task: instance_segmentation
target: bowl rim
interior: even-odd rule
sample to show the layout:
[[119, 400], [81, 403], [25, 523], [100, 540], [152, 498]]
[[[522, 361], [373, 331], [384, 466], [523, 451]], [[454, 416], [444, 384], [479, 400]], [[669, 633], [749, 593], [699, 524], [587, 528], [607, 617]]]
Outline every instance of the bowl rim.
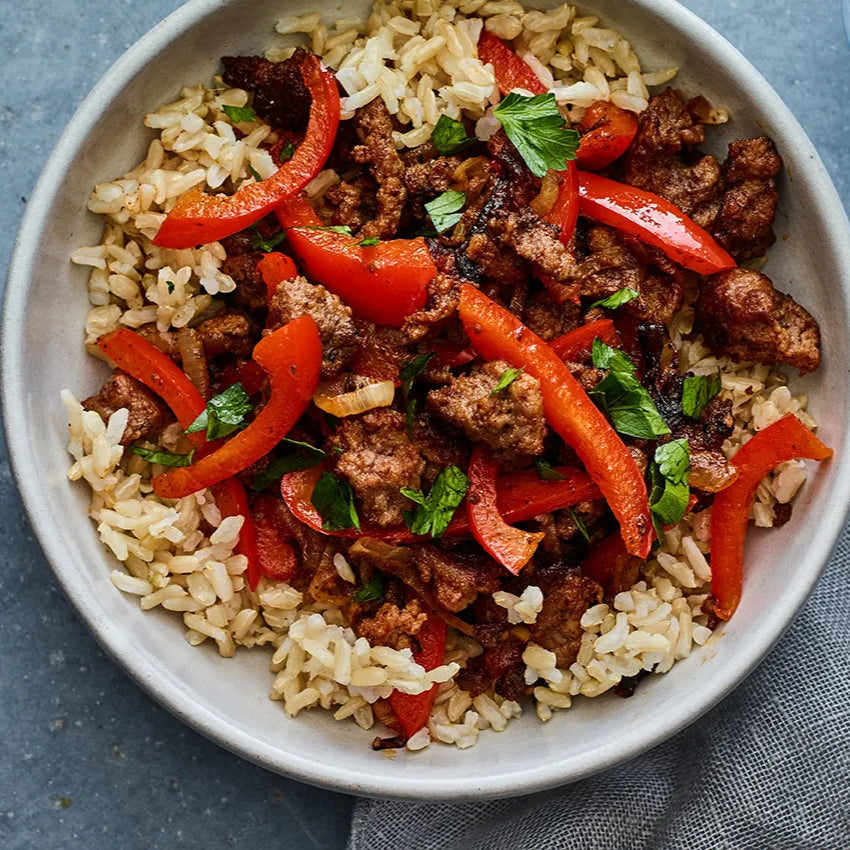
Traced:
[[[70, 168], [94, 121], [148, 61], [209, 13], [240, 0], [190, 0], [156, 24], [111, 66], [77, 109], [47, 161], [22, 218], [7, 275], [0, 332], [0, 371], [4, 428], [10, 463], [27, 517], [64, 592], [104, 651], [124, 669], [148, 694], [180, 720], [223, 747], [266, 769], [335, 791], [405, 799], [450, 800], [493, 798], [526, 794], [581, 779], [639, 755], [674, 735], [728, 695], [760, 662], [792, 622], [824, 568], [843, 529], [850, 502], [850, 452], [839, 458], [835, 484], [820, 524], [827, 532], [813, 537], [807, 560], [810, 567], [772, 612], [774, 625], [759, 643], [748, 646], [710, 679], [700, 693], [678, 703], [662, 725], [632, 731], [626, 744], [600, 746], [591, 765], [568, 758], [510, 773], [508, 777], [440, 778], [367, 775], [351, 769], [315, 762], [277, 749], [271, 756], [258, 750], [257, 741], [214, 711], [185, 701], [174, 686], [155, 667], [140, 660], [119, 624], [99, 616], [88, 590], [54, 534], [55, 521], [41, 501], [31, 469], [37, 468], [21, 406], [14, 401], [23, 395], [25, 370], [21, 358], [28, 290], [35, 269], [42, 234], [64, 173]], [[817, 188], [820, 204], [835, 226], [822, 235], [830, 252], [850, 258], [850, 224], [835, 187], [809, 138], [775, 91], [741, 53], [697, 15], [673, 0], [631, 0], [631, 4], [660, 16], [690, 40], [698, 39], [715, 58], [721, 56], [735, 78], [746, 76], [751, 91], [777, 118], [783, 134], [793, 137], [798, 155], [808, 160], [805, 181]], [[845, 306], [850, 302], [850, 290], [841, 287]]]

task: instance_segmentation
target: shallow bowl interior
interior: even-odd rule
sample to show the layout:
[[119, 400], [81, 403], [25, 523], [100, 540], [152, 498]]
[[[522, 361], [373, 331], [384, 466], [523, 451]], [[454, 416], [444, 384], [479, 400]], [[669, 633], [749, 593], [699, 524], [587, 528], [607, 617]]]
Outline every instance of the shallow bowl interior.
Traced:
[[[80, 333], [87, 307], [85, 270], [71, 266], [67, 257], [77, 245], [97, 243], [102, 225], [84, 206], [94, 183], [118, 176], [141, 159], [150, 137], [140, 121], [145, 112], [176, 96], [181, 83], [209, 82], [221, 54], [260, 51], [276, 38], [271, 27], [282, 11], [278, 0], [194, 0], [156, 27], [122, 58], [81, 107], [55, 151], [30, 202], [7, 285], [3, 343], [3, 394], [9, 447], [17, 479], [34, 528], [68, 596], [106, 649], [157, 699], [185, 721], [228, 748], [271, 769], [338, 790], [409, 798], [464, 798], [518, 794], [573, 780], [644, 751], [697, 717], [734, 687], [778, 638], [811, 589], [844, 521], [850, 484], [845, 451], [850, 359], [847, 336], [850, 242], [845, 214], [817, 155], [792, 116], [754, 69], [718, 35], [672, 0], [599, 0], [591, 6], [634, 42], [646, 69], [680, 65], [679, 87], [731, 110], [732, 122], [712, 135], [718, 152], [729, 139], [767, 132], [775, 139], [787, 165], [775, 244], [767, 268], [779, 287], [792, 292], [821, 321], [826, 362], [819, 372], [796, 385], [809, 394], [823, 437], [838, 453], [804, 488], [790, 524], [772, 532], [750, 534], [746, 593], [736, 617], [703, 649], [665, 676], [651, 677], [632, 699], [577, 700], [574, 707], [541, 726], [530, 711], [504, 734], [483, 734], [473, 751], [438, 746], [391, 761], [369, 750], [370, 734], [314, 711], [289, 720], [278, 703], [269, 702], [268, 655], [260, 650], [223, 661], [211, 648], [192, 649], [183, 639], [180, 620], [164, 613], [142, 613], [135, 598], [118, 593], [107, 577], [113, 567], [86, 516], [87, 492], [66, 482], [66, 427], [58, 392], [65, 386], [86, 394], [98, 387], [105, 368], [84, 354]], [[286, 12], [312, 11], [316, 6], [293, 0]], [[321, 3], [329, 22], [339, 13], [336, 4]], [[347, 4], [346, 15], [367, 8], [360, 2]]]

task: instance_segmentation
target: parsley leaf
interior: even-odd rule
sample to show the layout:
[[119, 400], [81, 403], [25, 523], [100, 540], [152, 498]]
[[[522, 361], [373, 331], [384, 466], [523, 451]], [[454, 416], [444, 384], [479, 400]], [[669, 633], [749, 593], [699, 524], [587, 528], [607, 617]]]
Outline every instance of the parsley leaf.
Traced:
[[613, 370], [589, 392], [590, 397], [610, 419], [614, 427], [619, 433], [643, 439], [655, 439], [670, 433], [670, 429], [661, 417], [646, 389], [640, 383], [631, 372]]
[[463, 500], [469, 487], [469, 479], [458, 466], [453, 465], [443, 469], [436, 478], [429, 494], [425, 496], [422, 491], [402, 487], [400, 493], [417, 504], [415, 510], [405, 512], [405, 520], [410, 530], [416, 535], [430, 535], [437, 538], [442, 536], [449, 524], [456, 510]]
[[406, 403], [406, 420], [408, 433], [410, 433], [413, 425], [418, 400], [410, 397], [413, 383], [426, 367], [429, 361], [435, 356], [435, 352], [425, 352], [418, 355], [406, 363], [398, 375], [402, 379], [401, 390]]
[[366, 247], [373, 247], [378, 245], [380, 241], [378, 237], [367, 237], [357, 242], [353, 243], [353, 246]]
[[323, 519], [322, 527], [326, 530], [337, 530], [349, 528], [361, 529], [359, 518], [354, 503], [353, 490], [349, 483], [338, 478], [329, 472], [323, 472], [316, 485], [311, 497], [311, 502]]
[[517, 368], [509, 367], [503, 371], [496, 385], [490, 394], [490, 397], [494, 397], [499, 392], [509, 387], [524, 371], [524, 367]]
[[304, 229], [320, 231], [337, 233], [349, 236], [353, 235], [351, 227], [344, 225], [335, 226], [331, 225], [324, 226], [320, 225], [296, 225], [286, 228], [286, 230], [295, 229]]
[[706, 405], [721, 391], [722, 382], [719, 370], [714, 377], [710, 378], [703, 376], [689, 376], [684, 379], [682, 394], [682, 409], [685, 416], [694, 420], [698, 419]]
[[537, 458], [534, 462], [539, 474], [539, 477], [543, 480], [547, 480], [551, 481], [556, 480], [566, 480], [566, 476], [561, 473], [549, 463], [541, 458]]
[[256, 182], [261, 182], [263, 178], [261, 176], [258, 171], [249, 164], [248, 168], [251, 174]]
[[266, 239], [259, 230], [255, 227], [251, 235], [252, 241], [252, 249], [255, 251], [260, 251], [265, 253], [269, 253], [275, 250], [278, 245], [285, 239], [285, 232], [282, 231]]
[[256, 121], [257, 117], [254, 109], [250, 107], [242, 107], [223, 105], [222, 110], [225, 114], [233, 123], [248, 122]]
[[675, 525], [685, 516], [689, 502], [690, 494], [688, 480], [690, 465], [689, 444], [687, 439], [676, 439], [657, 447], [650, 469], [652, 484], [650, 495], [650, 506], [652, 521], [659, 539], [663, 536], [664, 526]]
[[296, 146], [292, 142], [287, 140], [282, 146], [278, 157], [278, 161], [281, 165], [292, 158], [296, 150]]
[[613, 310], [622, 306], [639, 297], [640, 293], [629, 287], [624, 287], [610, 295], [591, 304], [588, 309], [592, 309], [598, 307], [602, 307]]
[[443, 114], [439, 118], [432, 132], [432, 140], [437, 151], [443, 156], [454, 154], [474, 144], [478, 140], [468, 136], [463, 123]]
[[174, 282], [169, 280], [170, 281], [166, 281], [166, 284], [167, 290], [169, 294], [173, 293], [175, 286]]
[[291, 472], [314, 467], [323, 461], [326, 456], [324, 451], [305, 442], [284, 438], [281, 445], [285, 444], [292, 447], [289, 451], [273, 459], [266, 469], [254, 476], [250, 485], [253, 490], [260, 492], [279, 480], [282, 476]]
[[131, 445], [130, 450], [141, 457], [148, 462], [173, 467], [183, 467], [191, 465], [194, 453], [194, 449], [187, 455], [176, 454], [156, 449], [149, 449], [134, 445]]
[[587, 543], [591, 542], [591, 538], [587, 527], [581, 517], [576, 513], [572, 507], [570, 507], [569, 511], [571, 518], [577, 529], [585, 540]]
[[352, 596], [352, 601], [360, 603], [375, 601], [382, 599], [384, 595], [384, 585], [382, 577], [377, 573]]
[[447, 190], [432, 200], [427, 202], [424, 206], [436, 230], [440, 233], [455, 226], [461, 220], [463, 207], [466, 201], [466, 193], [455, 190]]
[[507, 135], [531, 171], [538, 177], [544, 177], [548, 169], [559, 171], [565, 170], [567, 161], [574, 160], [580, 139], [578, 132], [569, 128], [568, 123], [559, 110], [554, 94], [548, 93], [531, 97], [511, 92], [495, 108], [494, 115], [501, 123]]
[[610, 346], [597, 337], [594, 340], [592, 346], [592, 359], [593, 365], [597, 368], [622, 372], [631, 373], [635, 373], [635, 367], [631, 360], [621, 351]]
[[193, 433], [206, 430], [208, 440], [214, 440], [227, 436], [240, 428], [244, 423], [245, 418], [254, 406], [251, 402], [241, 383], [235, 383], [218, 395], [210, 399], [207, 403], [206, 408], [186, 429], [186, 433]]

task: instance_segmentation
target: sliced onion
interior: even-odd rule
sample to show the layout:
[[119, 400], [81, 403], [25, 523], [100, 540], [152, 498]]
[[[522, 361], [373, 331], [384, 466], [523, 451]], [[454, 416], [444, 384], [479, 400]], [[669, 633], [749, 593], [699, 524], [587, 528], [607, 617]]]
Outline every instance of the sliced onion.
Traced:
[[182, 327], [177, 334], [177, 338], [183, 370], [204, 399], [209, 398], [209, 377], [206, 359], [201, 338], [197, 331], [188, 327]]
[[560, 183], [560, 178], [557, 172], [550, 169], [543, 178], [539, 194], [529, 203], [531, 208], [538, 216], [544, 216], [552, 209], [558, 196]]
[[[395, 387], [393, 380], [386, 380], [377, 382], [372, 382], [349, 392], [339, 393], [327, 382], [319, 383], [312, 401], [322, 410], [336, 417], [344, 417], [362, 413], [371, 409], [390, 405], [394, 399]], [[358, 375], [355, 379], [365, 380]]]

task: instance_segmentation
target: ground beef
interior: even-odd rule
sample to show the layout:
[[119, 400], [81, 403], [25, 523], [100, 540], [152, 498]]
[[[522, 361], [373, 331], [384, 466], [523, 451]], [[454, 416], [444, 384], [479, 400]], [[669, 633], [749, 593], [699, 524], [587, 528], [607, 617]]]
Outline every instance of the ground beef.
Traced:
[[531, 296], [522, 313], [522, 321], [527, 327], [544, 340], [548, 342], [578, 327], [581, 323], [581, 306], [572, 301], [558, 303], [544, 290], [539, 290]]
[[332, 221], [333, 225], [350, 227], [352, 231], [358, 231], [365, 223], [375, 215], [376, 210], [375, 199], [377, 192], [377, 186], [372, 178], [368, 174], [363, 174], [329, 188], [325, 195], [325, 199], [337, 208], [333, 212]]
[[267, 290], [261, 274], [257, 269], [257, 265], [264, 255], [258, 252], [248, 252], [229, 256], [222, 262], [221, 271], [231, 277], [236, 285], [233, 295], [234, 302], [239, 307], [250, 313], [260, 313], [266, 310], [267, 304]]
[[697, 214], [700, 209], [713, 203], [722, 191], [721, 167], [715, 158], [692, 149], [705, 141], [705, 132], [702, 120], [709, 107], [704, 98], [698, 97], [686, 102], [680, 93], [672, 89], [668, 89], [651, 99], [647, 108], [640, 117], [638, 130], [624, 160], [626, 182], [666, 198], [689, 214]]
[[82, 405], [85, 409], [97, 412], [106, 423], [115, 411], [121, 408], [128, 408], [129, 418], [120, 442], [125, 445], [141, 439], [158, 435], [170, 417], [168, 409], [164, 403], [141, 383], [129, 375], [119, 370], [115, 370], [112, 376], [96, 395], [83, 400]]
[[542, 453], [545, 434], [545, 424], [539, 380], [522, 372], [508, 387], [492, 395], [500, 378], [509, 365], [505, 360], [494, 360], [472, 368], [468, 373], [455, 377], [451, 384], [428, 393], [427, 406], [430, 411], [463, 431], [472, 442], [485, 442], [507, 459], [525, 455], [537, 455]]
[[376, 199], [377, 203], [377, 212], [374, 219], [365, 223], [358, 232], [358, 236], [388, 238], [395, 234], [399, 225], [407, 194], [404, 184], [405, 167], [396, 149], [392, 135], [393, 127], [391, 117], [382, 99], [378, 98], [357, 111], [354, 120], [357, 133], [361, 143], [352, 149], [351, 157], [355, 162], [368, 165], [372, 176], [378, 184]]
[[311, 284], [300, 275], [278, 285], [269, 305], [268, 328], [275, 329], [300, 316], [309, 315], [316, 321], [322, 345], [322, 376], [327, 379], [337, 375], [355, 351], [358, 339], [357, 331], [353, 321], [351, 309], [336, 296], [320, 285]]
[[465, 552], [461, 550], [450, 552], [443, 551], [433, 546], [425, 545], [416, 548], [416, 565], [421, 581], [432, 590], [433, 596], [442, 607], [453, 613], [461, 611], [473, 602], [480, 593], [490, 594], [499, 589], [499, 581], [503, 573], [502, 568], [494, 561], [478, 552]]
[[401, 607], [394, 601], [385, 601], [373, 613], [363, 616], [355, 611], [356, 602], [351, 605], [351, 616], [352, 626], [357, 636], [366, 638], [372, 646], [388, 646], [397, 650], [411, 648], [411, 637], [418, 633], [427, 619], [428, 615], [419, 599], [414, 597], [410, 599]]
[[298, 48], [292, 57], [282, 62], [272, 62], [258, 56], [221, 57], [224, 68], [222, 77], [226, 85], [247, 90], [253, 93], [253, 107], [257, 115], [276, 129], [298, 131], [306, 129], [312, 99], [303, 80], [300, 66], [307, 52]]
[[439, 473], [448, 466], [456, 465], [466, 470], [471, 447], [458, 431], [457, 431], [426, 411], [417, 416], [413, 426], [413, 438], [425, 462], [425, 468], [422, 475], [425, 483], [430, 486]]
[[465, 255], [468, 260], [475, 264], [483, 275], [509, 287], [517, 286], [526, 282], [531, 272], [531, 266], [525, 261], [517, 257], [516, 253], [499, 240], [487, 233], [477, 233], [472, 235], [466, 247]]
[[739, 360], [753, 360], [766, 364], [781, 362], [797, 367], [802, 374], [817, 369], [820, 362], [820, 332], [816, 320], [791, 297], [776, 291], [768, 276], [741, 267], [713, 275], [705, 282], [695, 308], [697, 318], [708, 344], [714, 351]]
[[530, 626], [530, 640], [555, 653], [558, 668], [568, 668], [576, 659], [583, 631], [580, 621], [585, 611], [599, 600], [600, 589], [596, 582], [581, 574], [579, 570], [566, 568], [560, 564], [536, 569], [532, 581], [543, 590], [544, 598], [542, 609], [538, 614], [536, 623]]
[[521, 660], [526, 644], [507, 631], [499, 641], [482, 655], [469, 660], [466, 667], [457, 674], [457, 682], [460, 688], [470, 693], [473, 697], [477, 696], [493, 687], [498, 694], [506, 699], [519, 700], [527, 690], [524, 679], [525, 663]]
[[462, 162], [461, 158], [456, 156], [435, 156], [434, 158], [408, 165], [404, 173], [403, 180], [406, 189], [409, 194], [433, 197], [449, 189], [452, 183], [454, 173]]
[[160, 350], [171, 358], [177, 361], [180, 360], [181, 354], [177, 338], [177, 331], [159, 331], [155, 322], [147, 324], [143, 325], [136, 329], [137, 334], [138, 333]]
[[411, 502], [398, 491], [403, 487], [419, 489], [425, 464], [417, 448], [407, 436], [405, 415], [385, 407], [342, 420], [328, 442], [328, 448], [343, 450], [336, 465], [336, 473], [349, 481], [360, 503], [363, 519], [383, 527], [401, 525], [403, 521], [403, 512], [411, 507]]
[[239, 359], [249, 357], [259, 337], [257, 326], [242, 311], [225, 309], [199, 324], [196, 329], [207, 357], [213, 357], [225, 353], [231, 354]]
[[758, 138], [731, 142], [724, 168], [725, 191], [711, 229], [717, 239], [737, 261], [762, 256], [775, 239], [772, 227], [778, 200], [775, 177], [781, 169], [782, 162], [772, 141], [766, 135]]

